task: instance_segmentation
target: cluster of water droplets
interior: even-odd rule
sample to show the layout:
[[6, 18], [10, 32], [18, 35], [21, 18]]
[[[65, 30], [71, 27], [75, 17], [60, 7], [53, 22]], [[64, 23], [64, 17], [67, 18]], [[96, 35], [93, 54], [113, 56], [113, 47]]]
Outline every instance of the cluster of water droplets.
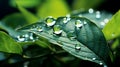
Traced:
[[112, 14], [105, 11], [97, 11], [91, 8], [89, 9], [87, 10], [89, 11], [84, 12], [86, 11], [82, 12], [76, 11], [73, 13], [73, 15], [81, 17], [85, 17], [91, 20], [97, 24], [100, 28], [103, 28], [112, 16]]
[[31, 33], [27, 33], [23, 35], [18, 35], [17, 37], [17, 41], [20, 42], [24, 42], [33, 41], [33, 42], [39, 38], [39, 36], [38, 38], [35, 34]]

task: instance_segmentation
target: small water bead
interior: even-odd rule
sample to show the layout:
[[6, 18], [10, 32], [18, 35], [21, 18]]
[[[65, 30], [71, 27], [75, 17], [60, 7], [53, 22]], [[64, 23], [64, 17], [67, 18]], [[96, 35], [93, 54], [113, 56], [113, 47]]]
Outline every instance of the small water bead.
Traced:
[[50, 16], [51, 17], [46, 18], [46, 22], [47, 26], [52, 26], [56, 23], [55, 19]]
[[55, 34], [61, 34], [62, 32], [61, 27], [59, 25], [55, 25], [53, 29]]
[[93, 13], [94, 11], [91, 7], [88, 11], [89, 13]]
[[96, 11], [96, 18], [100, 18], [101, 17], [100, 12], [101, 11]]
[[80, 44], [76, 44], [75, 47], [75, 49], [78, 53], [81, 49], [81, 48]]
[[92, 60], [96, 60], [96, 58], [92, 58]]
[[76, 38], [76, 37], [74, 33], [74, 31], [71, 31], [67, 33], [67, 37], [71, 40], [75, 40]]
[[83, 25], [81, 21], [80, 20], [76, 20], [75, 22], [75, 26], [78, 27], [82, 27]]
[[82, 23], [87, 24], [87, 22], [85, 21]]
[[71, 18], [70, 17], [67, 17], [63, 18], [63, 23], [67, 23]]
[[26, 39], [24, 35], [19, 35], [21, 36], [17, 36], [18, 41], [22, 42], [26, 40], [24, 39]]
[[103, 63], [101, 62], [98, 64], [103, 65]]
[[38, 32], [42, 32], [43, 30], [41, 26], [40, 26], [36, 28]]

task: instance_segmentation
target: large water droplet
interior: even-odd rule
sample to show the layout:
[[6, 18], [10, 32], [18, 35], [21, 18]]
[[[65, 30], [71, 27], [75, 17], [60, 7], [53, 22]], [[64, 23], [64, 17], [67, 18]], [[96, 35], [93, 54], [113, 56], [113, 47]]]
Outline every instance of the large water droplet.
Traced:
[[78, 53], [81, 49], [81, 48], [80, 44], [76, 44], [75, 47], [75, 49]]
[[46, 22], [47, 26], [53, 26], [55, 23], [56, 22], [54, 18], [50, 17], [48, 17], [47, 19], [46, 17]]
[[60, 25], [55, 25], [53, 29], [55, 34], [61, 34], [62, 32]]
[[75, 26], [78, 27], [82, 27], [83, 25], [81, 21], [80, 20], [76, 20], [75, 22]]
[[101, 17], [100, 12], [101, 11], [96, 11], [96, 18], [100, 18]]
[[88, 11], [89, 13], [93, 13], [94, 11], [91, 7]]

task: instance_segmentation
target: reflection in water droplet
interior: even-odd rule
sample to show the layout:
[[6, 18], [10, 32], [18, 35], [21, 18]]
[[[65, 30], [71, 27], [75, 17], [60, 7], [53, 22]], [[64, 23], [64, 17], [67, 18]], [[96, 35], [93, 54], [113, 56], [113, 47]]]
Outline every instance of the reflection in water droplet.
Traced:
[[76, 44], [75, 47], [75, 49], [78, 53], [81, 49], [81, 48], [80, 44]]
[[53, 29], [55, 34], [61, 34], [62, 32], [61, 27], [59, 25], [55, 25]]
[[82, 27], [83, 25], [81, 21], [80, 20], [76, 20], [75, 22], [75, 26], [78, 27]]
[[100, 12], [101, 11], [96, 11], [96, 18], [100, 18], [101, 17]]
[[55, 19], [50, 16], [51, 17], [46, 18], [46, 22], [47, 26], [53, 26], [55, 23], [56, 22]]
[[92, 58], [92, 60], [96, 60], [96, 58]]
[[94, 11], [91, 7], [88, 11], [89, 13], [93, 13]]

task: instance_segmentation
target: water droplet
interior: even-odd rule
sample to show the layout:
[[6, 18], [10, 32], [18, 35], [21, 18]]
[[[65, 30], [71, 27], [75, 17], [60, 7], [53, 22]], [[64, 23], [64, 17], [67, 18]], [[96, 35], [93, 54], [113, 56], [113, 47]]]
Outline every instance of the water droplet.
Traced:
[[103, 63], [101, 62], [98, 64], [103, 65]]
[[94, 11], [91, 7], [88, 11], [89, 13], [93, 13]]
[[100, 18], [101, 17], [100, 12], [101, 11], [96, 11], [96, 18]]
[[22, 42], [25, 41], [25, 36], [23, 35], [19, 35], [21, 36], [17, 36], [18, 41]]
[[36, 28], [38, 32], [42, 32], [43, 30], [41, 26], [40, 26]]
[[55, 23], [56, 22], [55, 19], [50, 16], [51, 17], [46, 18], [46, 22], [47, 26], [53, 26]]
[[82, 17], [82, 15], [80, 14], [77, 16]]
[[70, 17], [67, 17], [63, 18], [63, 23], [67, 23], [71, 18]]
[[84, 24], [87, 24], [86, 20], [85, 22], [84, 20]]
[[61, 27], [59, 25], [55, 25], [53, 29], [55, 34], [61, 34], [62, 32]]
[[31, 41], [32, 40], [34, 39], [33, 34], [34, 33], [30, 33], [29, 37]]
[[96, 60], [96, 58], [92, 58], [92, 60]]
[[105, 24], [106, 23], [110, 20], [106, 18], [107, 19], [104, 19]]
[[30, 62], [24, 62], [24, 67], [28, 67], [29, 63]]
[[80, 44], [76, 44], [75, 47], [75, 49], [77, 52], [81, 50], [81, 48]]
[[106, 65], [102, 66], [105, 67], [109, 67]]
[[75, 26], [78, 27], [82, 27], [83, 25], [81, 21], [80, 20], [76, 20], [75, 22]]
[[75, 40], [76, 38], [75, 33], [74, 35], [74, 31], [70, 31], [67, 33], [67, 37], [71, 40]]

